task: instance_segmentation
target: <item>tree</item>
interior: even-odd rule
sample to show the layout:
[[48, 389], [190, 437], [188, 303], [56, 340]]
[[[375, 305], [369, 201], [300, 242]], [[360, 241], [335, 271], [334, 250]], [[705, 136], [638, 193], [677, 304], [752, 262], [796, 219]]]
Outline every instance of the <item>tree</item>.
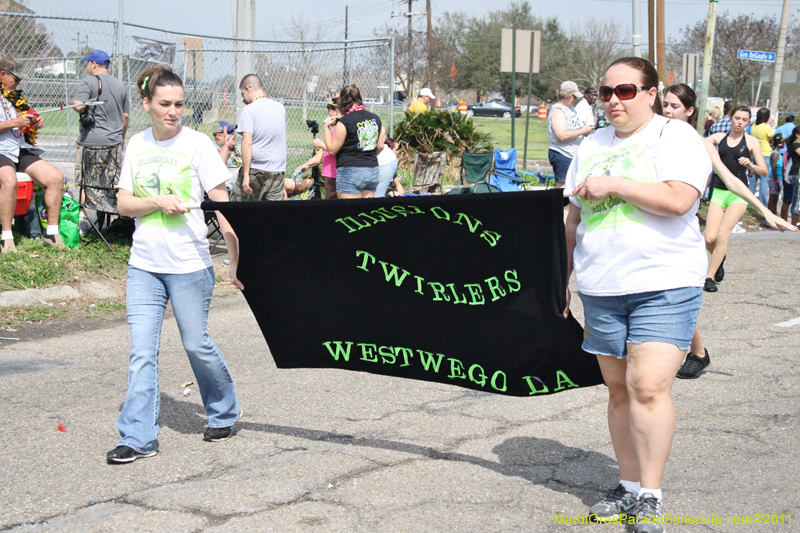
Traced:
[[[729, 97], [735, 101], [748, 100], [741, 95], [744, 86], [752, 80], [758, 80], [760, 72], [765, 66], [763, 62], [737, 59], [737, 50], [776, 51], [779, 26], [777, 18], [768, 15], [758, 19], [753, 15], [742, 14], [735, 16], [726, 11], [717, 17], [715, 34], [714, 51], [712, 59], [710, 83], [721, 96]], [[671, 46], [679, 58], [686, 53], [699, 53], [702, 62], [707, 24], [707, 20], [700, 20], [692, 26], [687, 26], [681, 31], [683, 39]]]
[[556, 70], [564, 80], [568, 79], [576, 82], [581, 87], [589, 86], [597, 88], [601, 84], [608, 66], [615, 60], [626, 55], [629, 51], [628, 47], [620, 44], [626, 36], [616, 21], [612, 19], [598, 19], [590, 17], [577, 24], [572, 24], [569, 43], [561, 68]]

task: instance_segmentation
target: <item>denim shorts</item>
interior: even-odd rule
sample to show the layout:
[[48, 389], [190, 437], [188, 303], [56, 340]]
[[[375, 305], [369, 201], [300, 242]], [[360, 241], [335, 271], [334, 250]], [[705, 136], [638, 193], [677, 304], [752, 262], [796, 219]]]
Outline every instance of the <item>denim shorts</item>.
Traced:
[[646, 342], [659, 342], [672, 344], [682, 350], [688, 349], [691, 344], [701, 302], [703, 292], [701, 287], [687, 287], [682, 288], [618, 296], [590, 296], [579, 293], [584, 306], [585, 326], [583, 349], [589, 353], [612, 356], [622, 359], [627, 356], [627, 343], [638, 344]]
[[572, 159], [557, 151], [549, 148], [548, 154], [548, 158], [553, 170], [554, 176], [556, 182], [565, 182], [568, 169], [572, 161]]
[[348, 194], [359, 194], [364, 190], [375, 191], [379, 182], [379, 166], [373, 167], [345, 167], [337, 168], [337, 177], [336, 182], [337, 192]]

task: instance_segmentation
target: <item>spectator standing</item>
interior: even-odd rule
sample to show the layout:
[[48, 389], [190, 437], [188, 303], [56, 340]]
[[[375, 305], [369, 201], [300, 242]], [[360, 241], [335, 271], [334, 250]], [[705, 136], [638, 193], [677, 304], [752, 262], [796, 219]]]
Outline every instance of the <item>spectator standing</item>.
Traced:
[[427, 113], [430, 105], [431, 101], [435, 99], [435, 96], [429, 88], [424, 88], [420, 91], [419, 96], [409, 107], [408, 111], [413, 114], [420, 113]]
[[384, 147], [385, 131], [378, 116], [365, 110], [360, 92], [356, 85], [349, 85], [340, 91], [338, 106], [341, 118], [328, 117], [324, 124], [324, 138], [327, 151], [336, 156], [337, 168], [337, 197], [344, 199], [374, 197], [379, 180], [379, 168], [377, 155]]
[[[17, 197], [17, 172], [24, 172], [44, 187], [44, 201], [47, 208], [47, 227], [42, 239], [44, 247], [66, 248], [58, 232], [64, 182], [62, 172], [39, 157], [45, 150], [35, 146], [35, 136], [44, 124], [44, 120], [22, 113], [22, 108], [28, 109], [21, 91], [17, 90], [22, 78], [13, 57], [3, 57], [0, 61], [0, 102], [2, 108], [2, 117], [0, 117], [0, 227], [0, 254], [17, 253], [11, 228]], [[31, 133], [26, 134], [22, 131], [29, 126], [33, 127]]]
[[[118, 181], [126, 133], [129, 125], [130, 103], [127, 89], [122, 82], [108, 74], [110, 59], [107, 53], [101, 50], [95, 50], [81, 59], [86, 65], [87, 76], [82, 79], [72, 102], [74, 111], [91, 120], [81, 120], [75, 160], [75, 184], [80, 187], [84, 182], [84, 172], [90, 172], [94, 183], [102, 183], [116, 188]], [[91, 193], [88, 201], [100, 211], [116, 214], [117, 209], [113, 199], [101, 194]], [[84, 106], [84, 103], [103, 99], [103, 105]], [[81, 203], [86, 201], [82, 196]]]
[[242, 135], [242, 166], [232, 192], [231, 201], [258, 201], [263, 200], [278, 201], [284, 199], [285, 177], [287, 151], [286, 136], [286, 112], [283, 104], [268, 98], [264, 91], [262, 82], [256, 74], [248, 74], [240, 81], [240, 89], [245, 106], [241, 113], [237, 126]]
[[[320, 150], [310, 159], [305, 163], [299, 167], [303, 172], [316, 165], [322, 164], [321, 175], [324, 179], [325, 195], [325, 199], [337, 199], [336, 184], [336, 157], [328, 152], [325, 147], [325, 142], [315, 137], [312, 142], [313, 146]], [[338, 97], [330, 98], [327, 104], [327, 113], [329, 118], [337, 118], [341, 117], [338, 107]], [[332, 134], [333, 127], [330, 128]]]
[[[207, 230], [202, 210], [188, 210], [184, 203], [202, 201], [205, 192], [212, 201], [228, 201], [225, 183], [228, 173], [209, 137], [180, 125], [185, 102], [182, 80], [167, 67], [155, 66], [142, 73], [137, 83], [144, 108], [150, 116], [153, 126], [132, 137], [127, 146], [119, 184], [118, 205], [120, 214], [136, 218], [127, 279], [126, 303], [131, 341], [128, 369], [128, 391], [116, 424], [121, 438], [115, 448], [107, 453], [108, 463], [128, 463], [158, 453], [160, 394], [158, 376], [158, 360], [161, 328], [167, 303], [169, 300], [209, 419], [203, 440], [214, 442], [228, 439], [241, 413], [230, 371], [219, 349], [209, 337], [207, 329], [208, 313], [215, 280], [206, 234]], [[223, 215], [216, 213], [230, 256], [230, 280], [237, 288], [243, 288], [236, 276], [238, 260], [238, 239]]]
[[785, 140], [783, 134], [776, 131], [772, 137], [770, 142], [772, 149], [768, 162], [769, 178], [769, 209], [773, 214], [777, 214], [777, 201], [782, 188], [784, 172], [783, 171], [783, 158], [780, 152], [785, 147]]
[[594, 105], [597, 97], [596, 89], [592, 87], [587, 87], [583, 93], [583, 99], [574, 106], [579, 117], [583, 122], [585, 124], [595, 126], [596, 124]]
[[731, 121], [730, 114], [736, 104], [736, 103], [731, 100], [724, 102], [722, 113], [722, 117], [709, 128], [707, 137], [715, 133], [729, 133], [731, 130]]
[[386, 138], [384, 149], [378, 154], [379, 172], [379, 183], [374, 197], [384, 197], [388, 188], [393, 182], [395, 178], [398, 165], [397, 153], [398, 145], [397, 140], [390, 138]]
[[583, 122], [578, 115], [574, 105], [583, 95], [578, 89], [577, 83], [571, 81], [564, 81], [557, 92], [558, 102], [552, 105], [548, 118], [548, 135], [550, 143], [548, 158], [553, 170], [557, 188], [563, 188], [568, 170], [577, 149], [584, 137], [593, 131], [593, 125], [588, 125]]
[[[776, 128], [774, 133], [777, 134], [778, 133], [782, 134], [784, 139], [788, 139], [791, 135], [793, 131], [796, 126], [795, 122], [795, 118], [793, 114], [787, 114], [785, 118], [785, 122], [781, 125]], [[780, 151], [781, 154], [784, 154], [787, 150], [788, 146], [784, 146]]]
[[706, 111], [706, 120], [704, 124], [704, 132], [703, 136], [708, 136], [709, 128], [717, 121], [721, 118], [722, 114], [721, 110], [717, 106], [713, 106], [710, 110]]
[[[771, 114], [769, 108], [760, 108], [756, 115], [756, 123], [751, 129], [751, 135], [758, 140], [761, 148], [762, 155], [766, 161], [770, 158], [772, 150], [770, 143], [773, 134], [773, 130], [768, 124]], [[768, 202], [768, 192], [769, 188], [768, 181], [768, 176], [760, 176], [752, 174], [748, 178], [748, 184], [751, 192], [756, 193], [756, 186], [758, 183], [759, 199], [766, 206]]]
[[235, 138], [237, 126], [224, 121], [218, 121], [212, 128], [212, 138], [222, 160], [226, 165], [230, 174], [229, 178], [226, 182], [226, 187], [231, 191], [238, 177], [239, 170], [242, 165], [242, 159], [241, 152], [236, 143], [236, 138]]
[[784, 198], [781, 213], [782, 217], [786, 218], [784, 206], [790, 205], [789, 210], [791, 214], [791, 222], [794, 226], [800, 223], [800, 206], [798, 206], [798, 186], [800, 170], [800, 127], [796, 127], [789, 138], [786, 142], [791, 163], [788, 173], [788, 178], [784, 177]]

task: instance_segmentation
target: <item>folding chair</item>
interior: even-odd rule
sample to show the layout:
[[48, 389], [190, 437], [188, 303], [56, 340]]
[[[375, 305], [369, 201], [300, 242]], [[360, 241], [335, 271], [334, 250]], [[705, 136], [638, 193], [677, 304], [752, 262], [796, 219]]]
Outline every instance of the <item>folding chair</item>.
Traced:
[[[210, 249], [210, 253], [213, 253], [223, 236], [215, 211], [211, 210], [203, 210], [204, 220], [208, 229], [207, 238], [209, 242], [216, 237], [216, 239]], [[204, 201], [208, 201], [209, 199], [208, 195], [204, 193]]]
[[[117, 202], [116, 196], [118, 188], [116, 187], [119, 174], [119, 161], [114, 157], [108, 157], [109, 148], [101, 147], [82, 147], [81, 173], [82, 177], [79, 200], [80, 209], [96, 233], [111, 251], [114, 251], [101, 232], [102, 226], [110, 224], [111, 215], [118, 215]], [[98, 215], [98, 221], [96, 225], [87, 212], [87, 208], [95, 211]]]
[[516, 169], [516, 161], [517, 159], [516, 148], [506, 150], [494, 149], [494, 168], [489, 178], [489, 183], [502, 192], [517, 192], [523, 190], [520, 185], [529, 181], [523, 176], [529, 176], [537, 180], [540, 178], [536, 174]]
[[419, 191], [428, 194], [435, 194], [437, 190], [441, 192], [441, 180], [444, 174], [446, 165], [446, 152], [435, 152], [428, 154], [417, 152], [414, 155], [414, 185], [403, 188], [407, 191]]
[[487, 176], [492, 166], [493, 158], [493, 153], [469, 153], [465, 152], [462, 154], [461, 171], [461, 180], [462, 184], [453, 186], [447, 194], [482, 193], [493, 192], [492, 187], [487, 182]]

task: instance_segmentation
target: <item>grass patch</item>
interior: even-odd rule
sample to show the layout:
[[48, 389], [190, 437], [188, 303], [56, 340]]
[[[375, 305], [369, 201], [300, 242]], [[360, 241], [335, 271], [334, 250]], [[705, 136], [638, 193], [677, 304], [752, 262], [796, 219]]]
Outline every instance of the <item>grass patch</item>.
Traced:
[[[533, 114], [530, 119], [527, 155], [527, 160], [548, 160], [547, 154], [549, 147], [549, 142], [547, 130], [547, 122], [538, 120]], [[511, 149], [511, 119], [483, 117], [473, 117], [472, 119], [481, 130], [491, 133], [493, 140], [497, 142], [497, 147], [501, 149]], [[525, 129], [525, 113], [515, 121], [515, 146], [517, 150], [518, 167], [521, 168], [524, 151]]]
[[100, 301], [95, 304], [91, 304], [85, 308], [86, 311], [84, 316], [87, 318], [97, 318], [115, 313], [117, 311], [126, 309], [126, 305], [122, 303], [110, 301]]
[[130, 252], [130, 241], [116, 238], [112, 235], [107, 238], [115, 251], [110, 253], [101, 240], [81, 243], [78, 248], [63, 250], [43, 247], [40, 239], [31, 239], [15, 236], [15, 243], [18, 250], [18, 254], [7, 254], [0, 256], [0, 291], [40, 288], [56, 285], [61, 285], [77, 281], [85, 282], [100, 279], [117, 279], [125, 276]]
[[85, 318], [101, 318], [115, 313], [126, 308], [124, 303], [102, 300], [88, 305], [85, 301], [75, 300], [71, 302], [66, 301], [25, 306], [7, 307], [0, 308], [0, 325], [9, 326], [21, 323], [30, 323], [50, 321], [58, 319]]

